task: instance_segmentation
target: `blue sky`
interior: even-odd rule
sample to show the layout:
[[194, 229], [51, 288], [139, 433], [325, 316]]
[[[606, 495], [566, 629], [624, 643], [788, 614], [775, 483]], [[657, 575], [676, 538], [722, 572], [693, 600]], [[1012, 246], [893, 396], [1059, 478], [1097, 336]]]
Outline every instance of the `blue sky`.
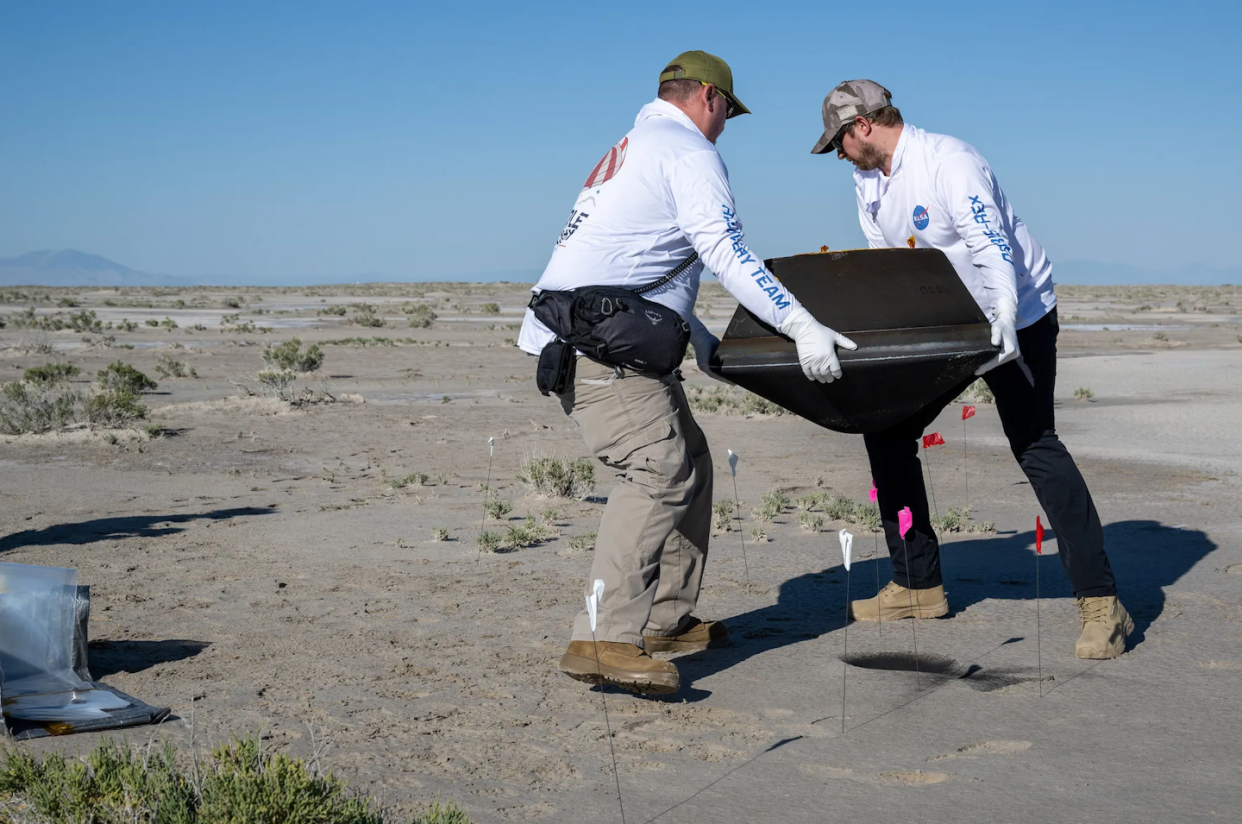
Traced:
[[583, 178], [653, 96], [659, 69], [682, 49], [704, 48], [731, 62], [737, 94], [755, 114], [731, 120], [720, 142], [752, 248], [766, 257], [861, 245], [847, 163], [808, 154], [820, 131], [820, 100], [840, 80], [867, 76], [887, 85], [908, 122], [970, 141], [988, 157], [1010, 199], [1052, 257], [1174, 269], [1190, 262], [1229, 269], [1242, 263], [1236, 239], [1242, 178], [1239, 34], [1242, 3], [1087, 1], [1028, 4], [902, 2], [885, 4], [803, 3], [209, 3], [117, 2], [3, 4], [0, 15], [0, 256], [67, 247], [101, 254], [139, 270], [179, 275], [246, 274], [288, 280], [382, 273], [394, 279], [446, 279], [479, 272], [542, 269]]

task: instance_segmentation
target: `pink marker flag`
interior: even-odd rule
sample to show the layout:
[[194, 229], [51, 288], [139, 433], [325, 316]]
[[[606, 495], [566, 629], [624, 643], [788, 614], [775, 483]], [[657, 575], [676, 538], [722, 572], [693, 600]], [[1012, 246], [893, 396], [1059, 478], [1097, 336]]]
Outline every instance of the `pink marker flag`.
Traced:
[[899, 533], [904, 540], [907, 533], [911, 528], [913, 524], [912, 512], [909, 507], [904, 507], [899, 513], [898, 522], [899, 520]]
[[870, 490], [869, 495], [870, 502], [874, 503], [877, 502], [878, 495], [878, 491], [876, 487], [874, 479], [873, 478], [872, 485]]
[[1035, 532], [1036, 540], [1036, 546], [1037, 554], [1042, 554], [1042, 543], [1044, 535], [1044, 528], [1042, 525], [1040, 517], [1037, 515]]
[[924, 449], [928, 448], [935, 445], [941, 445], [945, 444], [945, 441], [939, 432], [934, 432], [929, 435], [925, 435], [922, 440]]
[[962, 410], [962, 421], [966, 420], [976, 414], [976, 407], [971, 405], [963, 405]]

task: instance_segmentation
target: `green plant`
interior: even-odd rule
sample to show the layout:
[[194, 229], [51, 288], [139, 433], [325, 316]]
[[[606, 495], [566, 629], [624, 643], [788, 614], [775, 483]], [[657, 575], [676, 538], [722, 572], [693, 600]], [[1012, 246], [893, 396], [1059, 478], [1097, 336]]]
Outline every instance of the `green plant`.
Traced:
[[39, 433], [61, 428], [74, 420], [81, 397], [80, 393], [51, 384], [14, 381], [0, 385], [0, 432], [12, 435]]
[[513, 549], [524, 548], [536, 545], [546, 537], [547, 533], [543, 527], [537, 524], [529, 524], [525, 525], [510, 525], [506, 527], [503, 538], [504, 545]]
[[713, 521], [712, 527], [719, 532], [727, 532], [732, 530], [734, 513], [734, 502], [726, 499], [712, 503]]
[[513, 507], [511, 502], [497, 498], [493, 498], [486, 503], [485, 508], [487, 515], [495, 520], [500, 520], [507, 517], [512, 511]]
[[685, 385], [687, 400], [693, 412], [749, 416], [778, 416], [788, 414], [783, 408], [752, 393], [725, 387], [711, 387], [705, 388], [692, 385]]
[[1168, 335], [1163, 332], [1157, 332], [1152, 335], [1152, 339], [1159, 341], [1168, 341]]
[[105, 368], [97, 372], [96, 381], [103, 390], [120, 390], [136, 395], [146, 391], [152, 391], [158, 388], [158, 383], [130, 365], [117, 360]]
[[597, 531], [593, 531], [571, 538], [568, 542], [569, 548], [578, 551], [583, 551], [593, 549], [598, 535]]
[[178, 328], [176, 321], [166, 316], [163, 320], [159, 322], [159, 326], [166, 328], [170, 330], [173, 329]]
[[389, 482], [392, 487], [399, 489], [408, 486], [416, 486], [421, 487], [427, 484], [429, 477], [426, 473], [414, 472], [397, 479], [394, 479]]
[[336, 316], [344, 316], [347, 312], [346, 307], [341, 305], [334, 304], [317, 310], [319, 315]]
[[798, 520], [801, 527], [804, 531], [811, 532], [820, 532], [824, 524], [824, 516], [816, 513], [808, 512], [800, 512], [798, 515]]
[[548, 507], [540, 511], [539, 517], [549, 524], [554, 524], [561, 520], [562, 514], [559, 510], [553, 507]]
[[934, 530], [939, 533], [952, 532], [977, 533], [995, 533], [995, 526], [993, 522], [977, 522], [971, 519], [971, 512], [970, 508], [949, 507], [945, 514], [931, 519], [931, 523]]
[[155, 370], [162, 378], [175, 377], [179, 378], [188, 377], [197, 378], [197, 373], [193, 368], [187, 369], [184, 362], [177, 360], [166, 354], [161, 354], [158, 359]]
[[766, 531], [759, 527], [753, 527], [750, 531], [751, 537], [755, 543], [766, 543], [770, 541]]
[[1085, 401], [1090, 401], [1094, 398], [1094, 394], [1090, 388], [1086, 387], [1079, 387], [1074, 391], [1073, 395], [1076, 400]]
[[448, 395], [443, 395], [441, 399], [441, 404], [446, 404], [452, 402], [452, 398]]
[[144, 320], [144, 324], [149, 327], [157, 328], [160, 322], [153, 318], [148, 318]]
[[263, 351], [263, 360], [268, 366], [276, 369], [304, 373], [317, 371], [322, 365], [324, 360], [324, 354], [319, 344], [313, 344], [302, 350], [300, 338], [293, 338], [280, 344], [266, 346]]
[[500, 314], [500, 306], [496, 303], [491, 302], [487, 303], [483, 303], [479, 310], [484, 314], [489, 315], [496, 315]]
[[442, 542], [450, 540], [450, 532], [446, 529], [437, 527], [432, 530], [432, 541], [437, 542]]
[[51, 385], [67, 380], [79, 374], [81, 370], [77, 367], [68, 363], [58, 362], [28, 368], [24, 370], [22, 380], [32, 383]]
[[477, 539], [477, 543], [481, 550], [490, 552], [494, 552], [502, 546], [502, 539], [499, 534], [488, 531], [483, 531]]
[[977, 403], [990, 404], [994, 403], [994, 394], [983, 380], [979, 379], [970, 385], [956, 400], [957, 402], [968, 401], [973, 401]]
[[860, 504], [840, 495], [834, 495], [827, 499], [823, 505], [824, 514], [829, 519], [858, 525], [870, 531], [880, 531], [880, 518], [878, 505], [874, 503]]
[[571, 461], [553, 457], [539, 457], [522, 462], [517, 479], [526, 485], [530, 493], [552, 497], [580, 499], [593, 492], [595, 483], [594, 464], [590, 458], [579, 458]]
[[429, 328], [438, 317], [429, 305], [421, 304], [405, 303], [402, 308], [403, 313], [409, 315], [409, 326], [412, 328]]
[[148, 411], [145, 405], [139, 402], [139, 395], [118, 387], [117, 389], [98, 389], [87, 397], [83, 405], [83, 411], [87, 419], [93, 424], [109, 427], [124, 426], [144, 418]]
[[272, 390], [273, 394], [282, 400], [289, 400], [288, 389], [296, 379], [296, 374], [290, 370], [262, 370], [256, 376], [260, 383]]

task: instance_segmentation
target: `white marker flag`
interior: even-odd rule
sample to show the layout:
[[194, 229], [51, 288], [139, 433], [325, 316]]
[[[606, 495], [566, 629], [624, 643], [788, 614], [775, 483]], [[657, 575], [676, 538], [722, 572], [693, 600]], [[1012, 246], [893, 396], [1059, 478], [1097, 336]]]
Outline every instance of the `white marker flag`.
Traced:
[[851, 569], [853, 535], [843, 528], [839, 533], [839, 537], [843, 556], [844, 566], [847, 572]]
[[490, 457], [494, 452], [494, 444], [495, 438], [490, 436], [488, 440], [489, 452]]
[[586, 608], [589, 615], [591, 631], [594, 633], [596, 629], [598, 608], [604, 592], [605, 582], [601, 579], [595, 579], [593, 586], [593, 591], [589, 593], [585, 596]]
[[736, 467], [739, 459], [736, 453], [735, 453], [730, 449], [728, 450], [728, 460], [731, 470], [734, 475], [736, 474]]

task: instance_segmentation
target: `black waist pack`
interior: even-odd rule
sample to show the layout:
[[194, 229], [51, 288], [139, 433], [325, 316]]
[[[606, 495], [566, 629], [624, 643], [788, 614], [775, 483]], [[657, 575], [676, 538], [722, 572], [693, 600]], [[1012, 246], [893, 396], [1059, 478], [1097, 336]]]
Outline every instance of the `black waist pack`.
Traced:
[[587, 357], [602, 364], [660, 376], [671, 374], [684, 358], [690, 338], [690, 326], [678, 313], [641, 295], [667, 283], [689, 267], [698, 258], [696, 253], [658, 281], [636, 290], [605, 286], [590, 286], [568, 291], [543, 291], [533, 297], [528, 305], [535, 317], [562, 340]]
[[564, 341], [556, 340], [545, 346], [539, 355], [536, 376], [537, 389], [546, 397], [550, 393], [563, 394], [572, 387], [575, 375], [576, 359], [574, 347]]

